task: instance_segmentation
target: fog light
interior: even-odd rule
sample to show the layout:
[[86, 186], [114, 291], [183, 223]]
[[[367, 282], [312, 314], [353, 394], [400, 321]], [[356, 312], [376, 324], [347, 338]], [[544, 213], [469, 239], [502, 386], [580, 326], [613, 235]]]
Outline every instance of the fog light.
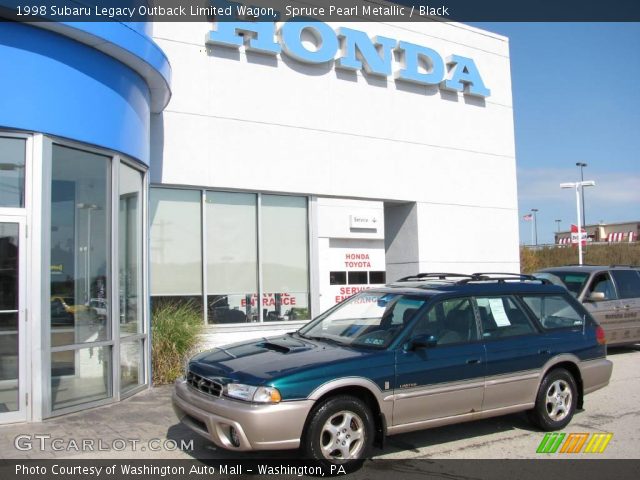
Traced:
[[240, 439], [237, 430], [232, 426], [230, 426], [229, 435], [230, 440], [233, 446], [235, 447], [239, 447], [240, 445]]

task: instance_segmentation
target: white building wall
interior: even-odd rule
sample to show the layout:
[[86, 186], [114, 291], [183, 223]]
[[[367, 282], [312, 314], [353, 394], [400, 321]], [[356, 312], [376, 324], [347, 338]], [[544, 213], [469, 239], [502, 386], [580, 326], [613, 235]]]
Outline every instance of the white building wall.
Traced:
[[[273, 57], [227, 48], [205, 46], [205, 37], [215, 24], [162, 22], [154, 24], [154, 39], [166, 53], [173, 67], [173, 98], [161, 117], [155, 118], [152, 127], [151, 182], [270, 192], [278, 192], [379, 201], [377, 209], [395, 202], [415, 202], [415, 232], [408, 232], [387, 254], [388, 281], [403, 273], [440, 270], [465, 272], [483, 270], [515, 271], [519, 270], [517, 197], [512, 102], [508, 39], [461, 24], [429, 22], [419, 23], [348, 23], [351, 28], [432, 48], [444, 58], [452, 54], [473, 58], [491, 95], [484, 100], [463, 95], [367, 75], [336, 70], [332, 64], [316, 65], [301, 64], [283, 54]], [[318, 205], [318, 261], [322, 269], [322, 244], [333, 235], [322, 231], [334, 228], [329, 206]]]
[[[317, 198], [317, 210], [318, 260], [319, 310], [324, 311], [351, 295], [371, 286], [370, 284], [353, 284], [331, 285], [329, 278], [330, 272], [368, 272], [385, 271], [384, 218], [384, 204], [379, 201], [364, 201], [349, 199], [323, 198]], [[366, 228], [358, 227], [366, 220]], [[357, 218], [363, 222], [353, 221]]]

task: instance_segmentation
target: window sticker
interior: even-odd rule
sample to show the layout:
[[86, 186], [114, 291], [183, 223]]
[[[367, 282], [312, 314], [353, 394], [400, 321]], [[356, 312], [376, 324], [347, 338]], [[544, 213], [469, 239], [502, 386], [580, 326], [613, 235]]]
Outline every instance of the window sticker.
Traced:
[[494, 320], [497, 326], [500, 327], [510, 326], [511, 324], [508, 318], [504, 308], [503, 302], [501, 298], [495, 299], [489, 299], [489, 303]]

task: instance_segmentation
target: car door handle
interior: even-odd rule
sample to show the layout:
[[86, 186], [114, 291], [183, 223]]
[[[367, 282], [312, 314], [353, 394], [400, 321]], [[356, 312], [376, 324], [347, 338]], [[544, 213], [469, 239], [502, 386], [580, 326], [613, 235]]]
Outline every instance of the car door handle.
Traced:
[[540, 349], [539, 351], [538, 349], [538, 354], [543, 355], [547, 355], [551, 354], [551, 351], [547, 349]]
[[469, 359], [465, 362], [468, 364], [478, 364], [482, 361], [479, 359]]

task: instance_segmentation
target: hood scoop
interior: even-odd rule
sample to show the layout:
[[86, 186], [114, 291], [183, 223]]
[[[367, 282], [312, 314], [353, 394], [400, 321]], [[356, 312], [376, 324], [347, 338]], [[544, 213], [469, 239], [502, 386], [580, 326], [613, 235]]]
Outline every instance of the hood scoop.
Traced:
[[269, 350], [285, 353], [304, 351], [308, 350], [312, 347], [305, 343], [294, 340], [289, 337], [282, 337], [278, 338], [263, 339], [265, 340], [256, 345], [260, 347]]

